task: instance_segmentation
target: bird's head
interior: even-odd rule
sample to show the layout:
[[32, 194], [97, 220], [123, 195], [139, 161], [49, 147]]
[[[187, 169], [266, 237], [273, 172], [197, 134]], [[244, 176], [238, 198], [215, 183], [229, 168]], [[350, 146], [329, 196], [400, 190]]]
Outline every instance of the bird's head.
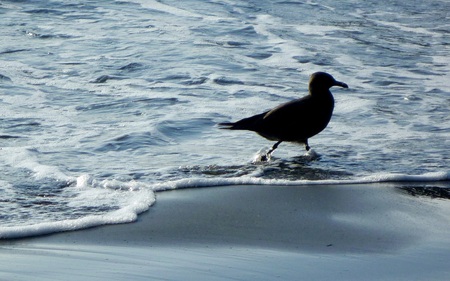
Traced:
[[348, 88], [348, 85], [342, 82], [335, 80], [330, 74], [323, 72], [317, 72], [313, 74], [312, 74], [309, 81], [309, 88], [311, 93], [313, 89], [316, 90], [327, 90], [332, 87], [335, 86], [343, 87], [344, 88]]

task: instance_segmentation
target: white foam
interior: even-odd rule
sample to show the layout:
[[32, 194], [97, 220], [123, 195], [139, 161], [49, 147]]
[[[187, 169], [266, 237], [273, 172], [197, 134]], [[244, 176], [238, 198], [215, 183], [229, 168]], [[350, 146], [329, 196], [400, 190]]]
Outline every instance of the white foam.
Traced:
[[378, 25], [383, 25], [396, 28], [404, 32], [418, 33], [419, 34], [434, 36], [438, 37], [442, 37], [442, 34], [435, 32], [430, 31], [425, 28], [415, 26], [413, 27], [409, 27], [403, 24], [401, 24], [397, 22], [391, 22], [375, 20], [371, 20]]
[[206, 19], [212, 20], [216, 20], [217, 18], [213, 16], [200, 14], [184, 9], [179, 8], [165, 4], [162, 3], [158, 1], [152, 0], [154, 1], [133, 0], [133, 2], [138, 3], [143, 7], [146, 8], [163, 12], [171, 14], [180, 17], [188, 17]]
[[348, 181], [355, 181], [355, 183], [370, 183], [393, 182], [422, 182], [445, 181], [450, 181], [450, 171], [443, 171], [441, 172], [435, 172], [425, 173], [421, 175], [412, 175], [393, 173], [381, 173], [368, 176], [364, 177], [360, 179], [350, 180]]
[[[291, 40], [287, 40], [275, 34], [272, 30], [280, 27], [281, 26], [285, 26], [280, 20], [270, 15], [258, 15], [255, 22], [254, 27], [255, 31], [260, 34], [267, 37], [267, 42], [276, 47], [279, 51], [275, 53], [270, 57], [260, 63], [273, 67], [284, 68], [292, 68], [294, 69], [299, 68], [299, 62], [293, 57], [307, 54], [308, 52], [298, 44], [298, 42]], [[307, 69], [312, 73], [319, 70], [317, 69]]]
[[146, 200], [137, 201], [121, 209], [104, 215], [92, 215], [77, 219], [40, 223], [27, 226], [5, 227], [0, 228], [0, 238], [9, 239], [36, 236], [59, 232], [84, 229], [96, 226], [111, 224], [128, 223], [136, 220], [138, 214], [146, 211], [155, 200], [153, 193], [144, 194], [140, 193], [138, 197], [148, 196]]
[[306, 1], [306, 4], [313, 6], [318, 6], [322, 7], [331, 11], [335, 11], [335, 8], [330, 6], [317, 3], [310, 0]]
[[320, 35], [322, 36], [327, 34], [328, 33], [340, 30], [339, 28], [332, 26], [324, 26], [312, 25], [305, 24], [297, 26], [296, 25], [295, 29], [304, 34], [313, 35]]
[[170, 190], [188, 188], [198, 188], [216, 186], [245, 185], [331, 185], [354, 184], [361, 184], [397, 182], [425, 182], [446, 181], [450, 181], [450, 171], [427, 173], [420, 175], [412, 175], [388, 173], [382, 173], [364, 177], [346, 180], [336, 180], [332, 179], [328, 180], [290, 180], [266, 179], [246, 176], [233, 178], [190, 178], [155, 184], [152, 189], [156, 192]]
[[69, 176], [56, 166], [42, 164], [39, 162], [35, 152], [33, 149], [21, 148], [10, 147], [1, 149], [10, 156], [5, 159], [7, 163], [13, 167], [18, 168], [26, 169], [32, 171], [32, 175], [38, 180], [46, 178], [50, 178], [62, 181], [72, 181], [76, 179]]
[[77, 184], [74, 188], [79, 191], [75, 197], [71, 198], [68, 206], [73, 208], [80, 207], [95, 207], [100, 205], [115, 206], [119, 206], [119, 209], [100, 215], [89, 215], [76, 219], [57, 220], [49, 222], [37, 223], [32, 223], [31, 225], [4, 227], [0, 227], [0, 238], [7, 239], [36, 236], [59, 232], [83, 229], [101, 225], [127, 223], [135, 221], [138, 215], [147, 210], [155, 201], [155, 196], [154, 192], [143, 184], [133, 182], [124, 183], [116, 181], [110, 181], [104, 180], [98, 182], [88, 175], [84, 175], [77, 178]]

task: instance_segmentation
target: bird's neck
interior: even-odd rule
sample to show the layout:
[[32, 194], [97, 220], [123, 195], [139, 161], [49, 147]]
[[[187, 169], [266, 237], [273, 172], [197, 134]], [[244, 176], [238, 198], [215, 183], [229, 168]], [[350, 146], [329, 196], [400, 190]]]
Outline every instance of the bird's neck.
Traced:
[[318, 97], [327, 97], [332, 96], [330, 90], [329, 92], [329, 88], [326, 88], [318, 86], [311, 86], [310, 84], [309, 89], [309, 93], [311, 96]]

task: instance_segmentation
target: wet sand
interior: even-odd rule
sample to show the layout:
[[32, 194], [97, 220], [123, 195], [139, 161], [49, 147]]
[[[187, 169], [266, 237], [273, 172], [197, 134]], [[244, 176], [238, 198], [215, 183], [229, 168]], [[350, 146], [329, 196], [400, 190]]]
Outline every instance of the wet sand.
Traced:
[[[105, 226], [26, 239], [0, 241], [0, 280], [134, 280], [372, 280], [448, 280], [450, 273], [450, 200], [412, 195], [398, 188], [406, 185], [399, 184], [282, 186], [242, 186], [214, 187], [158, 192], [156, 204], [147, 212], [140, 215], [136, 223]], [[450, 183], [436, 183], [447, 187]]]

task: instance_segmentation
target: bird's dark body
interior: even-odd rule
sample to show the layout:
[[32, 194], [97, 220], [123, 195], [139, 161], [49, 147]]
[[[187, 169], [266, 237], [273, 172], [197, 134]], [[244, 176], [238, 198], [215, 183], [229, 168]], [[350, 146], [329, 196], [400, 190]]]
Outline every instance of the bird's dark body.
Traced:
[[269, 111], [247, 118], [241, 120], [234, 123], [222, 123], [222, 127], [228, 125], [227, 129], [236, 130], [249, 130], [255, 132], [269, 140], [305, 143], [307, 139], [321, 132], [328, 124], [331, 118], [334, 106], [334, 99], [330, 92], [329, 95], [322, 97], [306, 96], [300, 99], [294, 100], [279, 106]]
[[305, 144], [306, 150], [309, 150], [308, 139], [324, 130], [331, 119], [334, 107], [334, 99], [329, 89], [334, 86], [339, 86], [345, 88], [349, 88], [346, 84], [335, 80], [330, 74], [322, 72], [315, 72], [311, 77], [309, 83], [309, 95], [280, 105], [270, 110], [238, 121], [233, 123], [220, 123], [221, 129], [240, 130], [246, 130], [253, 131], [266, 138], [277, 142], [267, 154], [268, 158], [273, 151], [277, 148], [280, 143], [284, 141], [301, 143]]

